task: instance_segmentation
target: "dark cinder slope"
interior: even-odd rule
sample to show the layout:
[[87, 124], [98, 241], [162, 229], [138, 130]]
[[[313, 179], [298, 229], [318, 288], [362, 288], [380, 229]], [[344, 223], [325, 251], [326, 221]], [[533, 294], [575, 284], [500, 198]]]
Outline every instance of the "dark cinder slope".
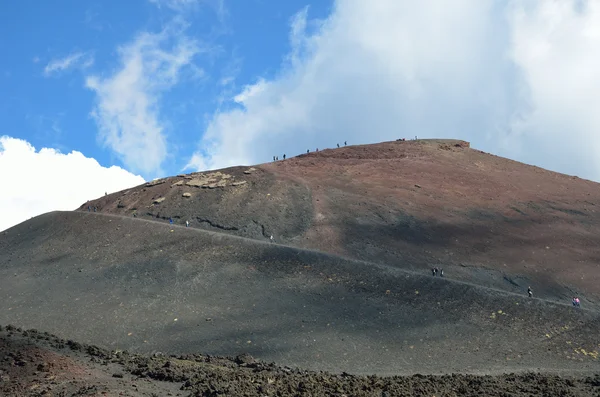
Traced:
[[0, 323], [48, 331], [66, 338], [110, 348], [142, 352], [195, 353], [231, 355], [247, 352], [260, 359], [286, 365], [340, 372], [389, 374], [467, 372], [505, 372], [527, 370], [570, 372], [599, 371], [597, 330], [600, 323], [597, 312], [549, 302], [451, 280], [407, 272], [394, 267], [364, 263], [325, 254], [216, 233], [137, 219], [83, 212], [53, 212], [34, 218], [0, 234]]
[[190, 220], [190, 226], [266, 241], [273, 235], [276, 242], [362, 260], [423, 272], [436, 265], [444, 268], [446, 273], [464, 281], [520, 293], [532, 286], [536, 296], [569, 302], [573, 295], [581, 296], [586, 305], [596, 304], [600, 295], [600, 184], [548, 171], [471, 149], [467, 142], [450, 140], [419, 140], [347, 147], [325, 150], [255, 167], [239, 167], [167, 178], [91, 201], [79, 209], [87, 212], [87, 205], [96, 206], [100, 212], [165, 221], [171, 217], [179, 226]]

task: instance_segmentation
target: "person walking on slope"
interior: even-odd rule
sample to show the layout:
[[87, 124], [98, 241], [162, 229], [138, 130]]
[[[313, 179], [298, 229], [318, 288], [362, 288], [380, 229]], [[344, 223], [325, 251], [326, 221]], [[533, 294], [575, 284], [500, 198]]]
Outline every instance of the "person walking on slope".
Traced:
[[189, 220], [186, 220], [186, 227], [189, 227]]
[[528, 292], [528, 296], [531, 298], [533, 294], [532, 291], [531, 287], [529, 285], [527, 292]]

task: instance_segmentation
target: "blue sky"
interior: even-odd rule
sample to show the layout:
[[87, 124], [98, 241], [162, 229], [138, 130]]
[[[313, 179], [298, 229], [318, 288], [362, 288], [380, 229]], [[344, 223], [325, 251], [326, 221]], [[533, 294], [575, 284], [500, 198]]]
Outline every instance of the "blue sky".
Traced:
[[[5, 211], [0, 230], [52, 209], [73, 209], [88, 199], [172, 174], [267, 162], [275, 155], [290, 156], [348, 140], [349, 144], [371, 143], [405, 137], [466, 139], [478, 149], [556, 171], [600, 181], [600, 117], [598, 113], [600, 81], [600, 2], [587, 0], [425, 0], [418, 2], [407, 0], [285, 0], [101, 0], [43, 2], [26, 0], [0, 3], [0, 185], [14, 187], [0, 197], [0, 207]], [[36, 184], [24, 176], [36, 175]]]
[[[0, 7], [0, 35], [5, 38], [0, 43], [0, 52], [11, 55], [1, 61], [0, 92], [0, 115], [3, 133], [26, 140], [36, 147], [53, 147], [65, 153], [76, 150], [96, 159], [102, 166], [121, 165], [148, 178], [179, 172], [184, 167], [195, 149], [193, 145], [203, 132], [208, 118], [215, 110], [231, 105], [220, 101], [244, 84], [253, 83], [258, 76], [270, 77], [276, 74], [283, 57], [289, 50], [290, 45], [288, 40], [290, 19], [308, 3], [300, 1], [239, 0], [227, 3], [214, 0], [174, 9], [166, 1], [152, 2], [147, 0], [117, 1], [76, 1], [42, 2], [28, 0], [17, 2], [5, 2]], [[194, 44], [194, 53], [178, 72], [179, 83], [158, 91], [157, 121], [168, 138], [168, 153], [162, 169], [143, 168], [127, 163], [109, 147], [104, 146], [98, 136], [98, 126], [91, 114], [98, 99], [94, 91], [86, 87], [86, 80], [92, 76], [108, 78], [124, 66], [118, 48], [132, 44], [140, 34], [160, 32], [177, 24], [179, 32], [165, 38], [158, 46], [168, 52], [178, 45], [183, 35]], [[320, 1], [311, 7], [311, 15], [325, 18], [331, 6], [330, 1]]]

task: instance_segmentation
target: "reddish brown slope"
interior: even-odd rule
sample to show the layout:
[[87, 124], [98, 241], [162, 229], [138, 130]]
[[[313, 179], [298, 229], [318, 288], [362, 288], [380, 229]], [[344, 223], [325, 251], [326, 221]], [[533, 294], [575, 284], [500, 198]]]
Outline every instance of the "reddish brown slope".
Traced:
[[[190, 220], [192, 226], [221, 231], [258, 239], [268, 239], [272, 234], [276, 242], [315, 249], [361, 259], [426, 270], [433, 265], [443, 266], [448, 276], [519, 291], [531, 284], [537, 295], [566, 298], [573, 293], [582, 293], [594, 301], [600, 294], [600, 279], [598, 270], [600, 218], [596, 209], [600, 202], [600, 184], [548, 171], [471, 149], [466, 141], [434, 141], [394, 142], [332, 149], [258, 166], [247, 174], [247, 166], [222, 170], [228, 177], [217, 175], [203, 187], [186, 186], [201, 174], [169, 178], [162, 184], [138, 187], [90, 202], [101, 211], [144, 217], [173, 218], [178, 224]], [[162, 197], [166, 198], [158, 204], [152, 201]], [[191, 193], [191, 198], [182, 197], [182, 193]]]

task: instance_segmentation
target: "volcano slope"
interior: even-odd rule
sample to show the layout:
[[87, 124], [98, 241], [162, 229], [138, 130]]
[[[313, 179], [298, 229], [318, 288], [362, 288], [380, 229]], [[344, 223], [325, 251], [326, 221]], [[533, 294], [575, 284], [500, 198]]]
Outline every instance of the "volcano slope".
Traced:
[[329, 254], [135, 218], [84, 212], [55, 212], [33, 218], [0, 234], [0, 323], [52, 332], [58, 336], [111, 349], [126, 349], [131, 352], [154, 353], [233, 355], [247, 353], [259, 359], [293, 367], [359, 374], [466, 373], [493, 373], [530, 370], [566, 373], [599, 372], [597, 331], [600, 321], [597, 311], [566, 305], [453, 280], [387, 266], [346, 259]]
[[265, 241], [272, 236], [277, 243], [423, 272], [434, 266], [442, 267], [452, 278], [523, 294], [530, 284], [538, 297], [567, 302], [575, 295], [580, 296], [585, 305], [597, 304], [600, 296], [600, 273], [597, 265], [600, 258], [600, 184], [534, 167], [472, 149], [467, 142], [455, 140], [417, 140], [389, 142], [324, 150], [253, 167], [238, 167], [161, 179], [85, 203], [78, 210], [86, 212], [89, 205], [101, 212], [165, 221], [171, 218], [180, 225], [190, 220], [190, 226]]

